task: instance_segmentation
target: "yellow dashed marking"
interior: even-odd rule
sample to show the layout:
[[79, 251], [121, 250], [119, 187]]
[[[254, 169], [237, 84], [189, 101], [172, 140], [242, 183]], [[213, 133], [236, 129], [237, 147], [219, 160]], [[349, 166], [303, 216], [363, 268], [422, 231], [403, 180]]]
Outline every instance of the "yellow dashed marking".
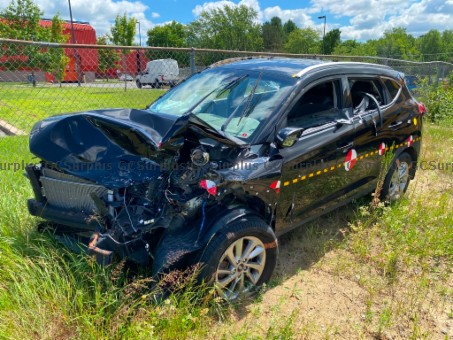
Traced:
[[[344, 161], [343, 163], [337, 164], [337, 166], [333, 165], [328, 168], [324, 168], [323, 170], [319, 170], [315, 172], [313, 172], [307, 175], [304, 175], [298, 178], [296, 178], [291, 181], [285, 181], [282, 186], [288, 186], [292, 183], [295, 184], [299, 182], [299, 181], [303, 181], [316, 175], [318, 176], [322, 174], [323, 173], [327, 173], [330, 171], [328, 170], [333, 171], [337, 168], [341, 168], [345, 165]], [[407, 141], [406, 143], [396, 144], [389, 147], [386, 146], [385, 149], [386, 151], [396, 149], [400, 147], [402, 147], [408, 144]], [[358, 157], [358, 160], [362, 160], [363, 158], [367, 158], [375, 154], [379, 154], [379, 150], [375, 151], [372, 151]], [[421, 136], [413, 139], [413, 142], [417, 142], [417, 141], [421, 140]]]

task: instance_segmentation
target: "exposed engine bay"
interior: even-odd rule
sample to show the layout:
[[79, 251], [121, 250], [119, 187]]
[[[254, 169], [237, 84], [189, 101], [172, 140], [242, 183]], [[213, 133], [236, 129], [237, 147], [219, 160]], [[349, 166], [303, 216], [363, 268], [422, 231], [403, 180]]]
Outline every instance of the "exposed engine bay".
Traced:
[[[272, 223], [276, 192], [268, 187], [280, 174], [281, 161], [269, 162], [269, 156], [272, 152], [271, 145], [261, 145], [253, 148], [248, 145], [237, 144], [213, 133], [207, 128], [185, 117], [170, 122], [166, 117], [150, 117], [149, 113], [136, 110], [113, 110], [100, 112], [92, 112], [48, 119], [36, 125], [31, 133], [30, 150], [42, 160], [26, 169], [35, 194], [35, 199], [29, 201], [29, 209], [32, 215], [40, 216], [52, 222], [70, 227], [67, 233], [90, 232], [91, 237], [87, 247], [88, 252], [95, 255], [101, 263], [109, 263], [114, 255], [143, 264], [153, 260], [153, 267], [159, 270], [204, 247], [215, 230], [214, 226], [231, 207], [252, 209]], [[169, 248], [179, 255], [170, 260]]]

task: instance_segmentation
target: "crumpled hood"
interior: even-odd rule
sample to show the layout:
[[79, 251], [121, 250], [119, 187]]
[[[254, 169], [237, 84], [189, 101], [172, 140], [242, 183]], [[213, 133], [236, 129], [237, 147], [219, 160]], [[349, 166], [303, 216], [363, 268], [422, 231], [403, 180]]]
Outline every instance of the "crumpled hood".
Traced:
[[30, 134], [30, 150], [33, 154], [67, 173], [87, 179], [106, 186], [117, 187], [123, 187], [136, 182], [141, 182], [159, 173], [159, 164], [153, 159], [161, 143], [170, 139], [182, 126], [187, 125], [187, 118], [152, 114], [146, 111], [131, 109], [113, 109], [109, 110], [99, 110], [51, 117], [37, 123], [33, 128]]

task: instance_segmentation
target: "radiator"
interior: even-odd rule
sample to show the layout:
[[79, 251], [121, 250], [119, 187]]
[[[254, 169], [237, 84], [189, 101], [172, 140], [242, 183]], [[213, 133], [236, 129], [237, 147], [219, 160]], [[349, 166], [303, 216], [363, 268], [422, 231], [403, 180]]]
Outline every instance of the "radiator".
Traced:
[[52, 206], [58, 208], [75, 210], [90, 214], [97, 211], [95, 204], [90, 195], [94, 193], [100, 198], [107, 195], [107, 189], [104, 187], [79, 178], [49, 169], [44, 168], [42, 172], [43, 174], [40, 178], [43, 188], [44, 194], [47, 199], [47, 203]]

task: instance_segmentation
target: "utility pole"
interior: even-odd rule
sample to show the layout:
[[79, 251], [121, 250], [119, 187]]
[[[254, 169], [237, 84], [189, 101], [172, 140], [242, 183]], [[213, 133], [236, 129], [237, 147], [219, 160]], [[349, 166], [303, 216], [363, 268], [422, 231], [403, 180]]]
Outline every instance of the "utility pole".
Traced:
[[[74, 55], [76, 67], [76, 71], [77, 77], [78, 86], [80, 86], [80, 73], [79, 56], [78, 56], [76, 48], [74, 46]], [[76, 44], [75, 34], [73, 20], [71, 4], [70, 0], [68, 0], [70, 17], [71, 28], [72, 42], [74, 44]]]
[[324, 25], [323, 40], [323, 44], [322, 53], [324, 56], [325, 52], [325, 40], [326, 24], [326, 15], [322, 16], [319, 16], [318, 19], [324, 19]]
[[[137, 50], [136, 58], [137, 64], [137, 74], [138, 76], [141, 72], [141, 62], [140, 49], [138, 49]], [[142, 44], [141, 38], [141, 34], [140, 21], [137, 20], [137, 22], [139, 30], [139, 41], [140, 47], [141, 49]]]

